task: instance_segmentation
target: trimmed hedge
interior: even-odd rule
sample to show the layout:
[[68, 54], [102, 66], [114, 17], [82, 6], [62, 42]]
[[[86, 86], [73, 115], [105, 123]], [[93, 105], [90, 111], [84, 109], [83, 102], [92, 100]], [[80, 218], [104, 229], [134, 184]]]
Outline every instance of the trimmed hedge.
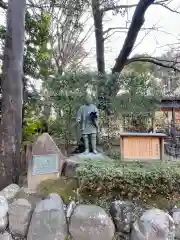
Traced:
[[85, 198], [99, 198], [109, 200], [118, 198], [119, 199], [126, 199], [134, 201], [140, 201], [146, 203], [152, 202], [162, 198], [165, 199], [174, 199], [172, 198], [180, 199], [180, 163], [176, 162], [158, 162], [146, 163], [134, 162], [128, 163], [122, 162], [118, 164], [114, 163], [111, 164], [99, 162], [97, 163], [88, 162], [84, 167], [79, 167], [78, 171], [80, 178], [80, 194]]

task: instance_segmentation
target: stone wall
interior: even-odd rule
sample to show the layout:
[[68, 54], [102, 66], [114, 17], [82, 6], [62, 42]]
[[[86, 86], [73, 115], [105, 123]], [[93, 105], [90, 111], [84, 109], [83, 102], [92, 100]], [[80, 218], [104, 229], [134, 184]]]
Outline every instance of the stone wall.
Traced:
[[39, 199], [38, 200], [35, 205], [31, 202], [31, 198], [18, 198], [18, 193], [23, 190], [14, 184], [11, 184], [0, 192], [0, 240], [24, 239], [31, 240], [67, 240], [71, 239], [76, 240], [112, 240], [119, 239], [142, 240], [166, 240], [174, 239], [174, 235], [178, 239], [180, 239], [180, 209], [176, 208], [172, 209], [170, 213], [154, 208], [144, 209], [140, 206], [135, 205], [131, 202], [127, 201], [119, 201], [117, 200], [111, 203], [109, 212], [107, 212], [101, 207], [94, 205], [85, 205], [76, 203], [72, 201], [68, 206], [65, 206], [60, 196], [55, 193], [50, 194], [45, 200]]

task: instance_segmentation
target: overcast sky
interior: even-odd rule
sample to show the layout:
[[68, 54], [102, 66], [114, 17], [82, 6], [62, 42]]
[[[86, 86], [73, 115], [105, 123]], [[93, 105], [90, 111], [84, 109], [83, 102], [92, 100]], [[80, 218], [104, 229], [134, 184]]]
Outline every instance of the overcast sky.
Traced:
[[[180, 14], [170, 12], [170, 11], [160, 6], [155, 6], [150, 7], [146, 13], [145, 18], [145, 23], [143, 27], [150, 28], [158, 28], [159, 31], [150, 30], [145, 31], [141, 31], [136, 42], [136, 46], [132, 54], [141, 53], [147, 53], [154, 56], [160, 55], [164, 53], [171, 48], [169, 46], [176, 46], [172, 44], [180, 42]], [[106, 66], [107, 70], [111, 69], [118, 54], [126, 37], [126, 33], [117, 33], [112, 36], [106, 41], [106, 49], [105, 53], [106, 61]], [[112, 27], [122, 27], [126, 26], [126, 21], [131, 20], [134, 9], [130, 9], [127, 16], [127, 13], [124, 18], [119, 14], [115, 16], [109, 14], [105, 17], [104, 26], [105, 30]], [[85, 49], [90, 52], [89, 57], [85, 60], [86, 64], [92, 67], [96, 67], [95, 44], [94, 33], [88, 40], [85, 45]], [[176, 10], [180, 10], [180, 0], [169, 0], [168, 6]], [[138, 2], [138, 0], [121, 0], [120, 3], [123, 4], [133, 4]]]

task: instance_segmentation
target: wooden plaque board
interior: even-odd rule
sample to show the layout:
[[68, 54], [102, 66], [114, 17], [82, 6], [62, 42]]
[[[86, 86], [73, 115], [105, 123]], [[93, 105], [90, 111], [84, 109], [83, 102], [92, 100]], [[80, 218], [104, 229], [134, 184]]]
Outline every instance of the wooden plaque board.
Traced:
[[124, 159], [135, 159], [139, 160], [144, 159], [144, 160], [149, 159], [156, 160], [160, 159], [160, 142], [158, 138], [154, 138], [146, 137], [145, 138], [141, 137], [124, 137], [123, 143], [124, 147]]
[[126, 133], [121, 133], [120, 136], [120, 143], [121, 159], [124, 160], [144, 160], [163, 160], [164, 158], [164, 140], [166, 136], [165, 134], [159, 133], [139, 133], [130, 132]]

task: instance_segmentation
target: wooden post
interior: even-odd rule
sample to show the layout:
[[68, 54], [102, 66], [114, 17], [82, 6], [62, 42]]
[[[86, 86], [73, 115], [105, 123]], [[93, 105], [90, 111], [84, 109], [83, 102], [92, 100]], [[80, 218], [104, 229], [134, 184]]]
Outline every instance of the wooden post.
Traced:
[[165, 160], [164, 159], [164, 138], [160, 138], [160, 153], [161, 161]]
[[125, 159], [124, 158], [123, 149], [123, 138], [124, 137], [120, 136], [120, 152], [121, 160]]
[[174, 127], [175, 125], [175, 110], [176, 109], [172, 108], [172, 120]]
[[155, 127], [155, 120], [154, 122], [155, 116], [155, 112], [153, 112], [151, 120], [152, 120], [152, 129], [154, 133]]

